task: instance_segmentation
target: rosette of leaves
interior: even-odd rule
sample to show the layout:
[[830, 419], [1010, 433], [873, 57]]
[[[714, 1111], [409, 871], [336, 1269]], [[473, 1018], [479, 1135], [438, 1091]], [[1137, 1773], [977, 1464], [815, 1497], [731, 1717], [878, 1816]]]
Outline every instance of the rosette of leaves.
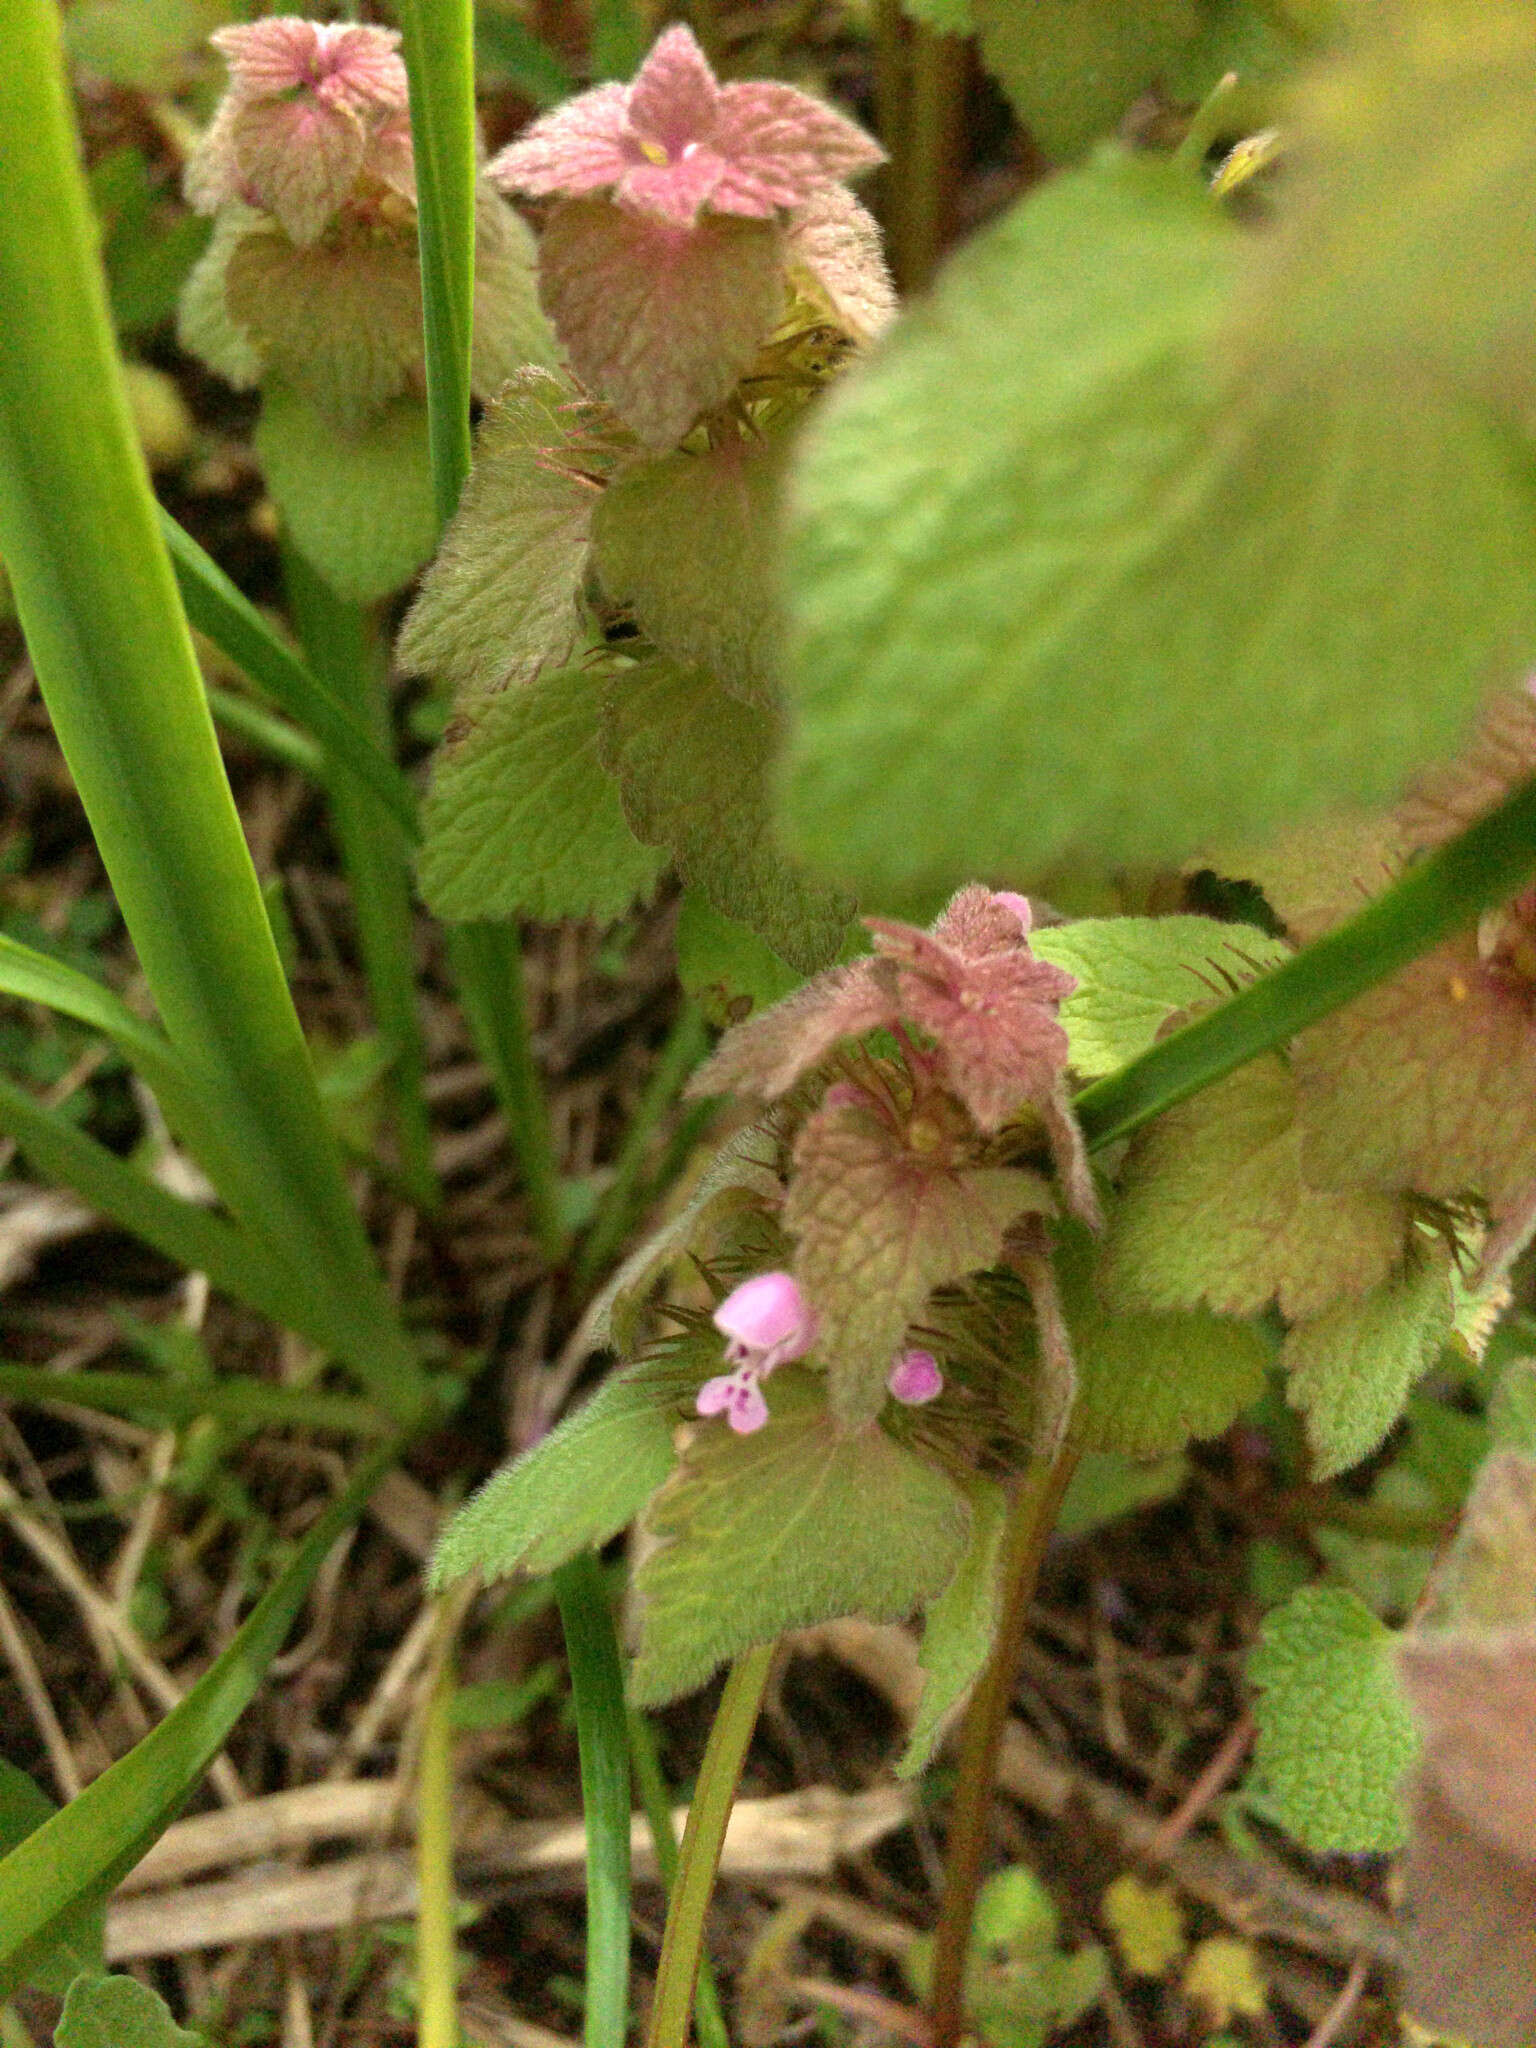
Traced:
[[[185, 190], [195, 210], [214, 216], [214, 236], [183, 290], [180, 321], [182, 343], [239, 389], [260, 387], [263, 403], [255, 444], [268, 484], [295, 543], [340, 594], [364, 602], [405, 583], [431, 552], [436, 530], [428, 462], [415, 187], [405, 73], [394, 30], [280, 17], [222, 30], [212, 39], [230, 67], [229, 90], [188, 161]], [[531, 235], [483, 180], [477, 194], [472, 376], [475, 393], [486, 397], [526, 361], [551, 362], [554, 346], [536, 301]]]

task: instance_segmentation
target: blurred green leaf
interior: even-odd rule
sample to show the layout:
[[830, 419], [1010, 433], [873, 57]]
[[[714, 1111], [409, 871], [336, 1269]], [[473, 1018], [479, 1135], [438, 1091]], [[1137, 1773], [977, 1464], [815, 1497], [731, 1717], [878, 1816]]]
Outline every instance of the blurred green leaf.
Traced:
[[[79, 1972], [100, 1968], [104, 1952], [104, 1909], [99, 1903], [89, 1902], [62, 1917], [46, 1939], [31, 1943], [0, 1975], [0, 1997], [22, 1985], [61, 1996]], [[58, 1810], [28, 1775], [0, 1756], [0, 1854], [9, 1852]]]

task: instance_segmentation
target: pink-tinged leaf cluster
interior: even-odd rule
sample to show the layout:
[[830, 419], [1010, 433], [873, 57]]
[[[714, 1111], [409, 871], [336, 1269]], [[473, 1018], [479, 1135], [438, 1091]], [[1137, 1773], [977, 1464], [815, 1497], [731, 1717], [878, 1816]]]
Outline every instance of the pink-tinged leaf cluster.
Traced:
[[1096, 1212], [1092, 1184], [1064, 1089], [1069, 1040], [1056, 1012], [1076, 984], [1072, 975], [1035, 957], [1028, 943], [1031, 910], [1023, 897], [973, 884], [958, 893], [929, 931], [880, 917], [866, 920], [876, 948], [873, 956], [827, 970], [770, 1010], [730, 1030], [694, 1084], [699, 1093], [738, 1091], [776, 1100], [843, 1042], [877, 1029], [915, 1028], [928, 1043], [910, 1054], [963, 1104], [980, 1132], [991, 1135], [1028, 1106], [1043, 1115], [1072, 1206], [1091, 1218]]
[[882, 151], [854, 124], [806, 94], [777, 82], [718, 83], [690, 30], [680, 24], [662, 34], [631, 85], [604, 84], [544, 116], [493, 160], [488, 174], [503, 191], [557, 201], [544, 227], [540, 265], [541, 299], [579, 376], [652, 447], [675, 446], [700, 415], [726, 400], [784, 313], [789, 275], [807, 275], [838, 321], [856, 338], [869, 338], [888, 317], [893, 300], [874, 222], [838, 181], [880, 161]]
[[220, 30], [212, 40], [229, 65], [231, 85], [212, 123], [188, 159], [185, 184], [188, 200], [199, 212], [212, 213], [235, 200], [272, 215], [296, 245], [313, 244], [364, 178], [409, 200], [414, 198], [406, 74], [395, 31], [365, 25], [327, 24], [281, 16]]
[[1426, 955], [1302, 1035], [1293, 1054], [1304, 1127], [1302, 1170], [1316, 1187], [1408, 1188], [1437, 1198], [1480, 1193], [1498, 1215], [1523, 1204], [1536, 1172], [1536, 978], [1529, 969], [1536, 954], [1536, 930], [1516, 906], [1504, 914], [1490, 954], [1487, 935], [1463, 935]]
[[763, 220], [805, 203], [825, 187], [879, 163], [883, 153], [858, 127], [811, 97], [779, 82], [718, 83], [691, 30], [680, 24], [662, 33], [631, 85], [602, 85], [544, 116], [493, 161], [490, 175], [503, 190], [541, 197], [610, 194], [624, 208], [685, 229], [705, 210]]
[[906, 1343], [909, 1325], [921, 1316], [933, 1289], [997, 1263], [1009, 1226], [1023, 1214], [1051, 1206], [1046, 1185], [1026, 1171], [968, 1165], [969, 1142], [957, 1110], [948, 1129], [935, 1110], [902, 1117], [851, 1083], [836, 1084], [798, 1133], [781, 1221], [796, 1241], [794, 1273], [818, 1319], [818, 1352], [829, 1373], [831, 1410], [844, 1426], [859, 1426], [877, 1414], [888, 1390], [911, 1402], [933, 1381], [924, 1366], [912, 1362]]

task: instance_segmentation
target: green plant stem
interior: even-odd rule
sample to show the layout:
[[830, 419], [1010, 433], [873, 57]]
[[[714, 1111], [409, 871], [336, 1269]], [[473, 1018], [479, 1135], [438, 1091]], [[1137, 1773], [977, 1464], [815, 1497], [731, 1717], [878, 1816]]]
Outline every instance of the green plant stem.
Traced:
[[1529, 781], [1460, 836], [1428, 854], [1360, 912], [1210, 1012], [1156, 1044], [1123, 1069], [1081, 1091], [1074, 1104], [1088, 1144], [1095, 1149], [1126, 1136], [1152, 1118], [1325, 1017], [1477, 919], [1482, 911], [1509, 899], [1536, 874], [1536, 786]]
[[560, 1262], [567, 1248], [567, 1234], [560, 1212], [558, 1176], [543, 1085], [534, 1057], [528, 1021], [522, 961], [516, 931], [504, 924], [478, 923], [446, 927], [447, 949], [476, 1048], [490, 1070], [496, 1094], [508, 1122], [509, 1139], [521, 1172], [536, 1240], [551, 1265]]
[[[632, 1771], [651, 1838], [664, 1892], [669, 1901], [676, 1882], [679, 1852], [672, 1811], [672, 1795], [661, 1768], [654, 1731], [647, 1716], [634, 1708], [627, 1713]], [[709, 1956], [701, 1952], [695, 2000], [694, 2022], [699, 2048], [730, 2048], [729, 2037]]]
[[613, 1177], [602, 1198], [577, 1261], [577, 1278], [584, 1283], [595, 1279], [621, 1247], [634, 1220], [645, 1159], [653, 1134], [708, 1049], [709, 1033], [698, 1005], [685, 1002], [664, 1044], [622, 1141]]
[[985, 1859], [998, 1752], [1008, 1715], [1041, 1562], [1079, 1454], [1069, 1444], [1053, 1460], [1035, 1460], [1016, 1485], [1009, 1510], [999, 1571], [999, 1628], [989, 1659], [969, 1704], [962, 1729], [958, 1774], [948, 1825], [944, 1890], [933, 1949], [929, 2009], [933, 2048], [955, 2048], [963, 2025], [964, 1971], [976, 1901]]
[[629, 2003], [631, 1780], [623, 1675], [607, 1587], [597, 1559], [587, 1551], [553, 1573], [567, 1652], [577, 1722], [584, 1815], [587, 1835], [586, 1904], [585, 2048], [624, 2048]]
[[893, 235], [897, 282], [905, 295], [923, 290], [933, 279], [949, 232], [957, 177], [966, 45], [962, 38], [940, 33], [921, 23], [912, 23], [909, 34], [910, 67], [900, 153], [895, 162], [896, 181]]
[[[430, 1123], [423, 1088], [426, 1063], [418, 1009], [413, 908], [407, 842], [390, 811], [338, 760], [329, 778], [330, 810], [351, 892], [361, 958], [375, 1021], [392, 1054], [386, 1083], [398, 1145], [401, 1177], [413, 1200], [430, 1214], [441, 1208], [441, 1191], [433, 1165]], [[363, 723], [378, 751], [387, 754], [392, 745], [387, 688], [387, 665], [374, 611], [339, 598], [296, 550], [287, 549], [283, 562], [291, 610], [313, 674]]]
[[41, 1952], [55, 1923], [83, 1898], [104, 1897], [173, 1819], [226, 1740], [282, 1645], [331, 1546], [362, 1512], [374, 1488], [400, 1455], [404, 1439], [396, 1438], [371, 1455], [345, 1490], [332, 1502], [227, 1646], [175, 1707], [152, 1731], [0, 1861], [0, 1988], [11, 1983], [30, 1951]]
[[422, 1725], [417, 1788], [418, 1820], [416, 1859], [418, 1881], [417, 1962], [419, 1993], [418, 2048], [459, 2048], [456, 1903], [453, 1870], [453, 1706], [455, 1691], [453, 1640], [458, 1620], [457, 1609], [445, 1604], [439, 1625], [442, 1632]]
[[397, 9], [410, 85], [410, 109], [417, 185], [431, 463], [440, 525], [446, 525], [454, 514], [471, 461], [470, 378], [474, 274], [475, 134], [473, 0], [400, 0]]
[[7, 312], [7, 346], [0, 353], [0, 543], [41, 691], [170, 1043], [212, 1080], [224, 1135], [222, 1191], [248, 1227], [308, 1266], [328, 1295], [349, 1363], [402, 1422], [427, 1412], [431, 1390], [385, 1289], [345, 1184], [227, 780], [121, 379], [70, 106], [53, 0], [8, 0], [0, 16], [0, 293]]
[[669, 1906], [647, 2037], [647, 2048], [688, 2048], [695, 1985], [703, 1949], [705, 1921], [730, 1812], [777, 1645], [768, 1642], [747, 1652], [731, 1667], [711, 1729], [686, 1826], [677, 1877]]
[[281, 1386], [232, 1374], [200, 1385], [151, 1374], [97, 1370], [63, 1372], [0, 1362], [0, 1400], [39, 1405], [57, 1403], [126, 1416], [146, 1414], [184, 1423], [210, 1416], [244, 1429], [270, 1426], [325, 1430], [356, 1436], [377, 1437], [390, 1433], [388, 1419], [364, 1401], [311, 1389]]

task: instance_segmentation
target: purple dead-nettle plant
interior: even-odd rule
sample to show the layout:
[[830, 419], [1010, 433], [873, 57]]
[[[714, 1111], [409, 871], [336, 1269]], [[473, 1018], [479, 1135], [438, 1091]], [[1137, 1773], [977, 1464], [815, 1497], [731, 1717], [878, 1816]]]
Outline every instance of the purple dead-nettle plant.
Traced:
[[719, 85], [689, 28], [676, 25], [661, 36], [632, 83], [602, 85], [544, 116], [492, 162], [489, 175], [503, 191], [554, 202], [542, 229], [539, 282], [543, 302], [577, 375], [651, 447], [674, 446], [700, 414], [726, 400], [787, 310], [792, 285], [860, 339], [868, 339], [894, 309], [873, 223], [842, 182], [882, 160], [880, 147], [842, 116], [792, 87], [767, 80]]
[[[291, 385], [319, 410], [332, 431], [353, 432], [402, 394], [418, 398], [424, 387], [421, 301], [416, 240], [416, 197], [406, 77], [395, 31], [364, 25], [332, 25], [281, 15], [217, 32], [212, 41], [230, 68], [229, 90], [188, 161], [184, 186], [192, 207], [216, 220], [212, 242], [188, 281], [180, 313], [183, 343], [238, 388]], [[527, 360], [550, 360], [550, 345], [532, 295], [532, 238], [511, 210], [483, 183], [478, 197], [474, 369], [476, 391], [486, 396]]]
[[[769, 1419], [762, 1383], [779, 1364], [803, 1357], [827, 1370], [832, 1413], [845, 1425], [862, 1426], [889, 1396], [905, 1406], [924, 1406], [942, 1393], [946, 1376], [929, 1344], [913, 1340], [934, 1291], [998, 1264], [1011, 1265], [1036, 1297], [1037, 1320], [1051, 1372], [1070, 1379], [1070, 1353], [1054, 1298], [1043, 1219], [1055, 1204], [1040, 1167], [1054, 1169], [1067, 1209], [1096, 1225], [1098, 1201], [1065, 1086], [1069, 1041], [1056, 1013], [1074, 977], [1036, 957], [1029, 946], [1030, 910], [1025, 898], [972, 885], [958, 893], [930, 930], [880, 918], [867, 918], [874, 954], [824, 971], [778, 1005], [730, 1030], [692, 1085], [700, 1095], [734, 1091], [771, 1104], [787, 1098], [788, 1166], [777, 1220], [794, 1247], [789, 1270], [762, 1274], [738, 1287], [715, 1311], [731, 1370], [705, 1383], [697, 1408], [749, 1433]], [[826, 1079], [818, 1100], [806, 1110], [802, 1082], [815, 1071]]]

